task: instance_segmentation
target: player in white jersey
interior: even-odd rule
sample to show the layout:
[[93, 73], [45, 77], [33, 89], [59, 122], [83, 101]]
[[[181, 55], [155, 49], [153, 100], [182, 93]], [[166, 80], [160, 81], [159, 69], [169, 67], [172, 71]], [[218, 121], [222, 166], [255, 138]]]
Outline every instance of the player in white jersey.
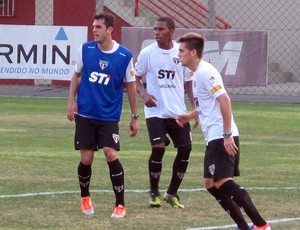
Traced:
[[231, 217], [235, 222], [240, 230], [251, 230], [240, 211], [241, 207], [254, 223], [251, 229], [258, 230], [271, 230], [270, 226], [266, 222], [260, 215], [253, 203], [248, 193], [245, 189], [234, 182], [234, 176], [239, 176], [239, 135], [238, 130], [233, 118], [230, 99], [224, 87], [222, 79], [219, 72], [208, 62], [202, 60], [204, 45], [204, 38], [200, 35], [196, 33], [189, 33], [180, 37], [178, 41], [180, 45], [179, 50], [179, 56], [183, 65], [191, 69], [194, 77], [194, 95], [196, 102], [197, 108], [188, 113], [178, 115], [177, 122], [182, 126], [191, 119], [199, 116], [200, 122], [206, 141], [206, 149], [204, 163], [204, 182], [208, 191]]
[[[169, 187], [164, 195], [163, 199], [175, 208], [184, 208], [180, 201], [177, 191], [182, 181], [188, 165], [189, 157], [191, 150], [191, 135], [190, 126], [188, 123], [181, 127], [176, 123], [176, 118], [177, 114], [186, 112], [185, 97], [185, 85], [190, 100], [193, 106], [192, 79], [181, 65], [178, 56], [178, 44], [172, 40], [173, 35], [175, 28], [175, 23], [171, 18], [163, 17], [157, 20], [154, 25], [154, 31], [156, 42], [143, 49], [138, 56], [136, 66], [136, 81], [137, 89], [145, 103], [144, 111], [152, 150], [148, 163], [150, 182], [150, 207], [161, 207], [161, 197], [159, 191], [159, 183], [162, 167], [162, 159], [165, 152], [165, 148], [170, 142], [166, 135], [168, 134], [177, 150], [177, 154], [173, 164], [173, 172]], [[146, 82], [146, 89], [144, 88], [142, 80], [143, 76]]]
[[114, 210], [111, 217], [116, 218], [122, 218], [126, 216], [126, 211], [124, 197], [124, 171], [117, 152], [120, 148], [119, 137], [119, 122], [121, 114], [123, 98], [123, 86], [125, 81], [132, 114], [132, 118], [130, 124], [131, 136], [135, 136], [138, 130], [137, 97], [133, 64], [132, 57], [132, 52], [112, 39], [112, 34], [114, 26], [114, 15], [104, 13], [95, 15], [93, 23], [93, 33], [95, 40], [86, 42], [81, 46], [77, 60], [75, 70], [71, 80], [67, 111], [67, 116], [70, 121], [75, 120], [76, 125], [75, 132], [75, 149], [80, 151], [81, 158], [78, 168], [78, 176], [81, 193], [81, 211], [87, 215], [92, 215], [94, 211], [91, 200], [89, 188], [92, 172], [92, 165], [94, 157], [94, 152], [102, 148], [109, 170], [110, 177], [115, 197], [115, 203]]

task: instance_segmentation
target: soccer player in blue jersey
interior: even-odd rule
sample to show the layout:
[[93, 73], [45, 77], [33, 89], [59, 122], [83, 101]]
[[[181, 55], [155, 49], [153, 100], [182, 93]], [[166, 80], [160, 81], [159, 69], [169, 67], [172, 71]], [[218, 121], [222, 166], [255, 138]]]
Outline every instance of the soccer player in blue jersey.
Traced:
[[124, 199], [124, 171], [117, 154], [120, 148], [119, 139], [119, 122], [121, 114], [123, 97], [123, 85], [126, 84], [128, 97], [132, 114], [130, 125], [130, 136], [136, 136], [138, 129], [137, 99], [132, 52], [112, 39], [112, 34], [114, 27], [114, 16], [106, 13], [94, 15], [93, 28], [94, 41], [90, 41], [82, 44], [79, 50], [74, 73], [71, 80], [67, 109], [67, 116], [70, 121], [75, 120], [76, 125], [74, 142], [76, 150], [80, 150], [81, 160], [78, 166], [78, 175], [81, 192], [81, 211], [87, 215], [92, 215], [94, 211], [91, 200], [89, 188], [92, 172], [92, 165], [94, 157], [94, 152], [102, 148], [108, 165], [112, 185], [116, 200], [114, 210], [111, 217], [116, 218], [122, 218], [126, 216], [126, 211]]

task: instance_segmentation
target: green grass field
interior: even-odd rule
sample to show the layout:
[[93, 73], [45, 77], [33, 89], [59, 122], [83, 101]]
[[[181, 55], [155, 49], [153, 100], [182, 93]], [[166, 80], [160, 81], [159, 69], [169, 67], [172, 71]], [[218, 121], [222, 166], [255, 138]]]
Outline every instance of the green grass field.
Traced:
[[[199, 129], [193, 130], [193, 147], [188, 170], [179, 192], [182, 202], [186, 208], [182, 210], [177, 210], [164, 203], [162, 208], [154, 209], [148, 208], [148, 178], [147, 165], [150, 147], [143, 114], [142, 103], [140, 103], [140, 129], [137, 137], [130, 138], [128, 128], [130, 113], [128, 102], [124, 101], [123, 115], [120, 124], [121, 146], [120, 157], [125, 170], [125, 195], [127, 210], [127, 218], [119, 220], [110, 218], [114, 202], [107, 166], [101, 151], [96, 154], [91, 185], [95, 215], [88, 217], [80, 213], [80, 196], [77, 175], [77, 167], [79, 160], [79, 153], [73, 149], [74, 124], [66, 119], [66, 98], [40, 98], [0, 97], [0, 198], [0, 229], [152, 229], [186, 229], [190, 228], [207, 229], [224, 229], [226, 225], [234, 224], [212, 197], [203, 189], [202, 178], [202, 170], [204, 146], [203, 137]], [[247, 188], [254, 202], [264, 218], [271, 221], [272, 230], [280, 229], [299, 230], [300, 226], [300, 104], [251, 103], [233, 102], [233, 110], [241, 135], [241, 176], [235, 180]], [[172, 164], [175, 154], [174, 148], [169, 146], [165, 155], [160, 186], [163, 192], [169, 184]], [[291, 218], [296, 220], [284, 221]], [[208, 226], [221, 226], [213, 228]]]

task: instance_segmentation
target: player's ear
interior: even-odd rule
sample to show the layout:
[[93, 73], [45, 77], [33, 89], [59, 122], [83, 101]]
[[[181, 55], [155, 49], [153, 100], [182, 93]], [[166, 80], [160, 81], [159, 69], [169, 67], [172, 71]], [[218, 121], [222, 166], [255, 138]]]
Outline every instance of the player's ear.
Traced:
[[170, 33], [173, 37], [173, 35], [175, 31], [175, 29], [170, 29]]
[[107, 29], [108, 32], [111, 33], [112, 33], [114, 28], [111, 26], [110, 25]]
[[192, 49], [191, 52], [192, 56], [196, 56], [197, 54], [197, 53], [196, 49]]

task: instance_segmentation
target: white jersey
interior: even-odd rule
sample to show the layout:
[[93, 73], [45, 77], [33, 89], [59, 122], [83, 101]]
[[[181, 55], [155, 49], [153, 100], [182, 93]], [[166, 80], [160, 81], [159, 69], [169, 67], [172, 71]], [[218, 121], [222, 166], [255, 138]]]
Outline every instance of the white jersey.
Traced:
[[157, 107], [150, 107], [144, 106], [145, 118], [153, 117], [164, 118], [176, 118], [178, 114], [186, 113], [186, 107], [184, 97], [184, 82], [192, 80], [192, 76], [190, 76], [187, 68], [182, 66], [179, 59], [178, 54], [179, 45], [175, 42], [173, 42], [173, 48], [169, 50], [166, 50], [159, 48], [157, 43], [154, 43], [143, 49], [138, 56], [136, 66], [136, 76], [144, 76], [146, 81], [146, 92], [156, 97], [157, 101]]
[[[196, 103], [199, 114], [200, 124], [205, 137], [206, 143], [212, 140], [223, 138], [223, 120], [220, 108], [220, 105], [217, 99], [222, 94], [226, 93], [222, 79], [221, 75], [214, 66], [207, 62], [203, 60], [201, 60], [196, 71], [193, 73], [194, 77], [194, 86], [193, 88], [194, 96], [197, 101]], [[236, 125], [232, 115], [231, 122], [231, 130], [234, 137], [239, 135], [238, 129]]]

